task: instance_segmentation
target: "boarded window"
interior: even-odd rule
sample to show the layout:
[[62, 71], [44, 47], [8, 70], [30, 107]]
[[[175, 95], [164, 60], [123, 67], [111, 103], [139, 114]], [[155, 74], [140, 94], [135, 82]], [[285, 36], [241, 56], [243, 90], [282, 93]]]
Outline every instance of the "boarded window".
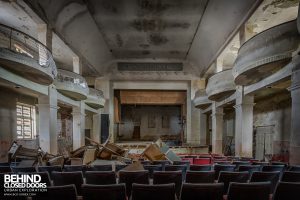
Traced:
[[36, 117], [35, 106], [20, 103], [18, 101], [16, 110], [17, 114], [17, 139], [35, 139], [36, 135]]

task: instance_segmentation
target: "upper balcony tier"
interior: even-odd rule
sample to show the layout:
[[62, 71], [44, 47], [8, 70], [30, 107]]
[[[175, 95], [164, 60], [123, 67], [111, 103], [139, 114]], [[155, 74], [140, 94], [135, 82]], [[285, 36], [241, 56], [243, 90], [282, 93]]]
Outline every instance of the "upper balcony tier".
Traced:
[[51, 53], [44, 45], [35, 39], [24, 33], [8, 26], [0, 24], [0, 66], [6, 69], [27, 79], [40, 84], [46, 85], [50, 85], [53, 81], [57, 73], [56, 66]]
[[89, 93], [86, 100], [85, 101], [86, 104], [95, 109], [103, 108], [105, 103], [105, 99], [102, 91], [100, 90], [95, 89], [93, 88], [89, 88]]
[[231, 68], [228, 70], [222, 71], [215, 74], [208, 79], [208, 82], [206, 88], [206, 92], [209, 100], [215, 101], [219, 101], [223, 100], [228, 97], [234, 93], [236, 89], [236, 84], [235, 86]]
[[236, 85], [249, 85], [258, 82], [276, 72], [290, 62], [292, 58], [292, 53], [297, 50], [298, 46], [300, 42], [300, 36], [297, 29], [297, 25], [296, 20], [284, 23], [266, 30], [258, 34], [243, 44], [239, 50], [237, 59], [233, 68], [233, 73]]
[[83, 100], [87, 99], [87, 96], [89, 92], [89, 89], [86, 80], [80, 75], [73, 72], [68, 71], [60, 69], [58, 69], [57, 77], [55, 78], [54, 83], [55, 84], [58, 91], [64, 95], [71, 98], [75, 100]]
[[210, 101], [212, 100], [209, 100], [207, 95], [205, 89], [200, 89], [202, 90], [198, 90], [196, 93], [194, 100], [195, 107], [202, 109], [205, 109], [210, 106], [212, 102]]

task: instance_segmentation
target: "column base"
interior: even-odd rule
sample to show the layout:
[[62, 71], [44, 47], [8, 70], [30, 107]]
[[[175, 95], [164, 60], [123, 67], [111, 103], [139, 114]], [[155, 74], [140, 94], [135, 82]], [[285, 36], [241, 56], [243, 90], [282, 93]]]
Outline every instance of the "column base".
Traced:
[[219, 154], [223, 154], [223, 140], [216, 140], [213, 142], [213, 146], [212, 153]]

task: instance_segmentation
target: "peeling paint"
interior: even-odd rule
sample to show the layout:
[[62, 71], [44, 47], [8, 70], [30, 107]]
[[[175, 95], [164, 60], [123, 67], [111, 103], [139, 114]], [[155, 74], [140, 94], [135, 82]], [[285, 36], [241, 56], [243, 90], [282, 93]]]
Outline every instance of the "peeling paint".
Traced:
[[152, 44], [157, 46], [162, 45], [167, 43], [168, 41], [167, 37], [164, 36], [158, 33], [152, 33], [154, 34], [150, 34], [149, 37], [149, 42]]

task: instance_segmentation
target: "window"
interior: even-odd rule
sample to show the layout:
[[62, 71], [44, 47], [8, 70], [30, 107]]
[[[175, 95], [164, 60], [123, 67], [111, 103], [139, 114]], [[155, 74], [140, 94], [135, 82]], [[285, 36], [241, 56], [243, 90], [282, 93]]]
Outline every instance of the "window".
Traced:
[[21, 103], [17, 103], [17, 127], [17, 139], [35, 139], [36, 135], [36, 117], [35, 106], [25, 104]]

